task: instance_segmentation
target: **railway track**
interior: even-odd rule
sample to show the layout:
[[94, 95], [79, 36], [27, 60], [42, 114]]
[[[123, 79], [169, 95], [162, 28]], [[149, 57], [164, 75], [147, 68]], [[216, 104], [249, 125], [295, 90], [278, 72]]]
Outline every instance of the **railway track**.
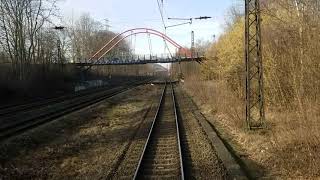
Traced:
[[149, 81], [147, 80], [139, 83], [136, 82], [132, 84], [114, 88], [107, 90], [101, 90], [91, 94], [86, 93], [81, 95], [76, 96], [72, 98], [61, 101], [50, 103], [50, 101], [42, 106], [36, 105], [36, 108], [32, 107], [32, 106], [24, 110], [20, 109], [6, 115], [1, 116], [0, 123], [0, 142], [11, 137], [19, 134], [60, 117], [76, 111], [94, 104], [128, 90], [133, 88], [142, 83]]
[[179, 129], [176, 106], [175, 101], [175, 97], [173, 87], [171, 83], [168, 83], [164, 89], [161, 98], [160, 103], [158, 107], [157, 112], [152, 123], [148, 137], [143, 149], [139, 162], [134, 175], [134, 179], [155, 179], [159, 178], [164, 179], [184, 179], [184, 174], [180, 141]]
[[66, 95], [42, 100], [35, 101], [23, 104], [9, 106], [7, 107], [5, 106], [0, 108], [0, 117], [7, 116], [11, 114], [15, 114], [24, 111], [31, 110], [48, 105], [55, 103], [61, 102], [78, 97], [83, 96], [86, 94], [90, 94], [105, 90], [108, 88], [96, 88], [98, 89], [93, 89], [73, 94]]
[[[132, 134], [125, 138], [126, 141], [121, 148], [118, 148], [116, 155], [110, 162], [111, 166], [102, 177], [109, 179], [183, 179], [186, 177], [188, 179], [226, 179], [227, 175], [223, 166], [219, 160], [215, 150], [210, 150], [212, 147], [208, 138], [203, 130], [198, 118], [194, 116], [195, 107], [187, 97], [182, 94], [181, 89], [175, 87], [169, 82], [164, 85], [159, 85], [160, 89], [154, 95], [152, 101], [148, 101], [145, 105], [151, 104], [141, 116], [141, 122], [134, 123], [129, 129]], [[30, 121], [22, 122], [17, 125], [12, 124], [12, 129], [6, 128], [9, 137], [10, 137], [55, 119], [55, 115], [59, 117], [69, 113], [61, 110], [60, 114], [51, 114], [47, 113], [42, 117], [38, 115], [33, 120], [25, 115]], [[85, 107], [89, 105], [84, 102], [92, 98], [101, 101], [97, 98], [106, 98], [114, 95], [120, 93], [119, 87], [104, 93], [105, 97], [96, 94], [74, 102], [83, 103]], [[0, 119], [0, 143], [1, 141], [2, 131], [1, 118]], [[72, 112], [72, 109], [60, 104], [66, 110]], [[177, 96], [175, 96], [175, 90], [177, 90]], [[68, 101], [66, 104], [73, 104]], [[75, 106], [74, 104], [69, 106]]]
[[[47, 99], [39, 100], [27, 103], [15, 105], [11, 105], [0, 107], [0, 118], [9, 116], [13, 114], [13, 115], [21, 112], [31, 111], [32, 110], [41, 108], [50, 105], [68, 100], [74, 99], [78, 97], [82, 97], [83, 96], [101, 92], [108, 90], [111, 87], [102, 87], [100, 88], [90, 89], [71, 94], [66, 95], [62, 96], [49, 98]], [[132, 81], [120, 86], [117, 87], [120, 88], [127, 85], [133, 84], [140, 81]]]

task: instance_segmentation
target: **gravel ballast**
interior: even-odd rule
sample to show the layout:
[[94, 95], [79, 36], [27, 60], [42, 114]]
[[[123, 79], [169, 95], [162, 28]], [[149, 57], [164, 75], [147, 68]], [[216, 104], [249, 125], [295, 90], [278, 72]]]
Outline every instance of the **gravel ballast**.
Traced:
[[178, 86], [176, 92], [177, 103], [179, 108], [181, 137], [184, 157], [184, 167], [186, 168], [185, 173], [187, 179], [227, 179], [226, 171], [215, 150], [211, 144], [199, 123], [192, 112], [196, 110], [194, 106], [191, 102], [189, 98], [185, 96], [184, 92]]

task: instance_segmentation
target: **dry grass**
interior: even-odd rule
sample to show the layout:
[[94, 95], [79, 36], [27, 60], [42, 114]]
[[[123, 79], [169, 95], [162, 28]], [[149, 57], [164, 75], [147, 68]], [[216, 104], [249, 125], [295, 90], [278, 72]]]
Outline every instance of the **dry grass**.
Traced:
[[244, 115], [243, 106], [243, 102], [234, 95], [228, 88], [226, 84], [222, 82], [210, 81], [202, 81], [194, 78], [187, 80], [184, 87], [196, 100], [198, 104], [202, 106], [203, 110], [207, 113], [212, 113], [217, 114], [220, 112], [224, 112], [223, 114], [232, 120], [230, 122], [230, 126], [236, 126], [241, 129], [244, 125], [243, 121]]
[[[194, 77], [186, 81], [184, 86], [188, 93], [193, 96], [196, 101], [201, 107], [203, 111], [216, 126], [223, 131], [223, 135], [226, 139], [230, 139], [235, 146], [239, 154], [245, 161], [250, 162], [249, 165], [252, 169], [259, 168], [259, 172], [255, 172], [253, 176], [260, 177], [287, 179], [311, 179], [320, 178], [320, 156], [318, 152], [320, 151], [320, 125], [318, 121], [320, 118], [320, 104], [312, 100], [295, 101], [290, 106], [279, 108], [267, 108], [266, 115], [268, 126], [268, 130], [250, 132], [245, 129], [244, 118], [244, 109], [243, 100], [239, 99], [227, 86], [225, 82], [211, 81], [202, 81]], [[303, 106], [294, 106], [299, 103]]]

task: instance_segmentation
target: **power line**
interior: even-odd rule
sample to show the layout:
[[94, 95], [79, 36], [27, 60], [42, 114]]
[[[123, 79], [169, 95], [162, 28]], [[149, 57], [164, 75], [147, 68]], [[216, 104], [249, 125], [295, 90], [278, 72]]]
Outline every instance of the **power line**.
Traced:
[[157, 19], [138, 19], [135, 21], [134, 19], [134, 21], [131, 19], [132, 20], [128, 19], [119, 19], [121, 20], [112, 21], [114, 20], [109, 20], [109, 22], [111, 22], [113, 24], [126, 24], [134, 22], [141, 22], [139, 21], [148, 22], [161, 22], [161, 20]]
[[168, 26], [165, 27], [168, 28], [184, 25], [193, 23], [191, 22], [185, 22], [187, 23], [182, 23]]
[[205, 16], [201, 16], [199, 17], [193, 18], [198, 20], [207, 19], [211, 19], [213, 17]]
[[[162, 11], [161, 6], [159, 0], [157, 0], [158, 7], [161, 17], [162, 22], [165, 29], [166, 29], [166, 27], [163, 15], [163, 10]], [[163, 7], [163, 0], [161, 0], [162, 5], [162, 9]]]
[[170, 17], [167, 19], [172, 20], [183, 20], [192, 21], [192, 18], [170, 18]]
[[[163, 0], [161, 0], [162, 8], [161, 7], [159, 0], [157, 0], [157, 3], [158, 7], [161, 17], [162, 22], [164, 27], [164, 32], [165, 30], [164, 34], [166, 35], [166, 28], [167, 28], [164, 20], [163, 13], [163, 7], [164, 9], [163, 4]], [[166, 41], [164, 40], [165, 47], [167, 48], [169, 53], [171, 57], [173, 57], [171, 52]]]

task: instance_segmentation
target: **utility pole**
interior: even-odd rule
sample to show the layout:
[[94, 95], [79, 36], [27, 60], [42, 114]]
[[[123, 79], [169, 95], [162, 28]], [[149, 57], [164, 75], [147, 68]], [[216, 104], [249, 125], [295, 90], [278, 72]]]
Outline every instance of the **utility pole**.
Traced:
[[249, 129], [256, 129], [263, 128], [265, 125], [264, 94], [263, 77], [261, 37], [261, 25], [260, 8], [260, 4], [259, 0], [245, 0], [245, 55], [246, 77], [246, 122]]
[[[60, 66], [61, 66], [61, 70], [63, 70], [63, 62], [62, 58], [61, 45], [61, 41], [58, 33], [57, 46], [57, 59], [58, 59], [57, 61]], [[61, 32], [67, 27], [61, 26], [56, 26], [54, 27], [53, 28], [53, 29], [58, 31]]]
[[109, 24], [110, 20], [109, 22], [109, 19], [106, 18], [105, 20], [104, 18], [105, 22], [106, 31], [110, 31], [109, 30], [111, 26]]
[[58, 62], [61, 66], [62, 65], [62, 61], [61, 50], [61, 42], [59, 38], [57, 41], [57, 54]]
[[195, 48], [194, 39], [194, 31], [191, 31], [191, 57], [193, 57]]

